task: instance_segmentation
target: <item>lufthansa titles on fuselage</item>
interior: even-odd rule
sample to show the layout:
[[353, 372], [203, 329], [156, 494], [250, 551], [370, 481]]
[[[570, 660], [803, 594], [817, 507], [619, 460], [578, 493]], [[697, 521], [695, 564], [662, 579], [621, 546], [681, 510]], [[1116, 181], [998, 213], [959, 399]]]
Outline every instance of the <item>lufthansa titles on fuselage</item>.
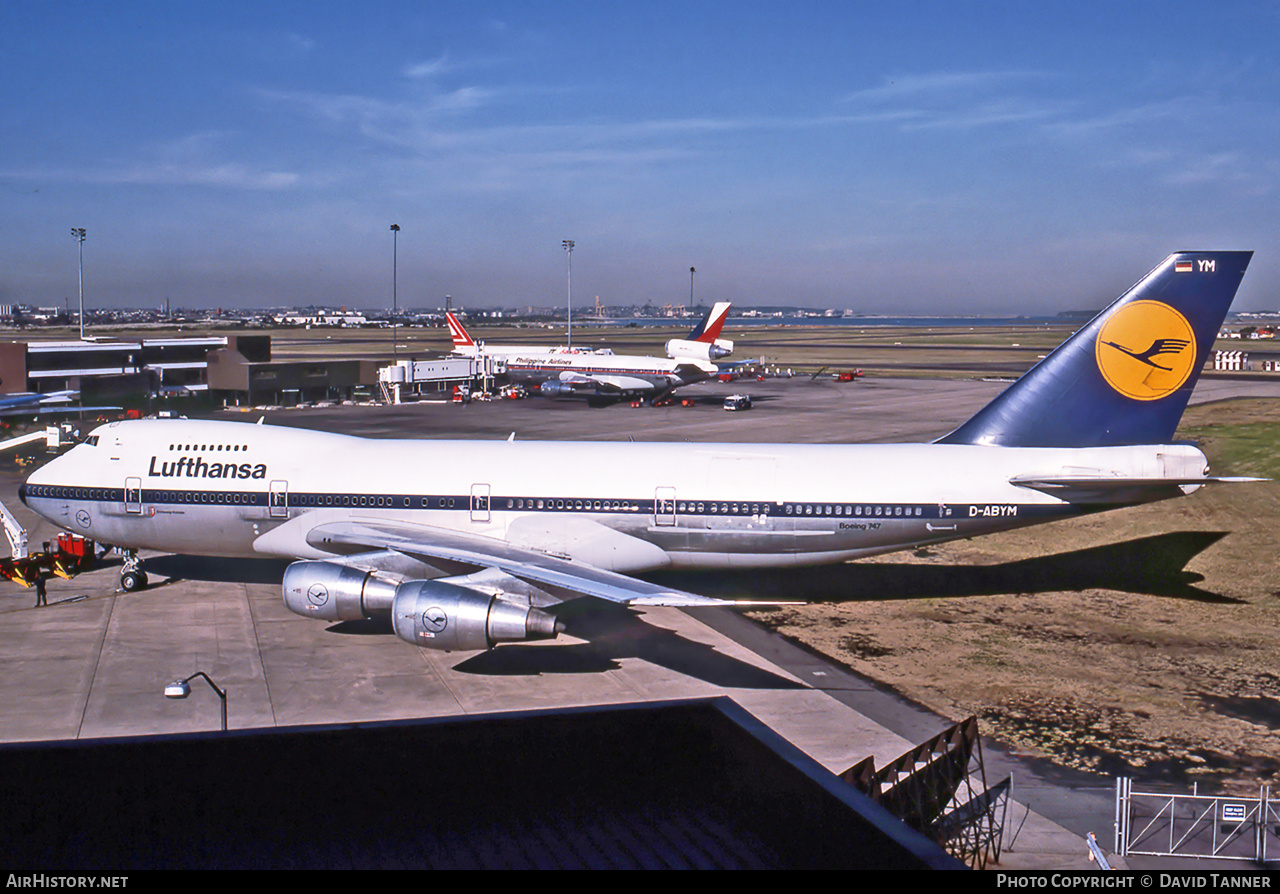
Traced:
[[238, 479], [266, 479], [266, 465], [262, 463], [207, 462], [202, 456], [191, 457], [183, 456], [174, 461], [160, 461], [158, 457], [152, 455], [148, 473], [149, 477], [227, 478]]

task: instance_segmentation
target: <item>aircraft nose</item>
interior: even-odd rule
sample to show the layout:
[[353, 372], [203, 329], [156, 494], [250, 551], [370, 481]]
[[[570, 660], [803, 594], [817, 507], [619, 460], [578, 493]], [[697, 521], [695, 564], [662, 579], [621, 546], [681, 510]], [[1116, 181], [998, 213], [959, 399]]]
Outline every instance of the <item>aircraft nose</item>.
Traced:
[[56, 480], [56, 472], [51, 472], [57, 465], [63, 461], [63, 457], [56, 457], [31, 473], [18, 489], [18, 496], [23, 505], [34, 509], [28, 502], [28, 495], [40, 492], [34, 488]]

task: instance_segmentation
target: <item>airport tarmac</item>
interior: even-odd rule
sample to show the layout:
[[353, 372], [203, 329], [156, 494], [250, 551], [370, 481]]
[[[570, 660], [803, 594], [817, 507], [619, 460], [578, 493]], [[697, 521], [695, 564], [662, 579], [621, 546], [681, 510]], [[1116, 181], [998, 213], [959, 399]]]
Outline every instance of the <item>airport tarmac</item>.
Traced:
[[[486, 653], [438, 653], [412, 648], [375, 623], [321, 624], [293, 615], [281, 603], [280, 578], [286, 563], [272, 560], [233, 561], [173, 556], [147, 556], [150, 589], [118, 594], [118, 560], [71, 580], [50, 581], [47, 607], [34, 608], [35, 592], [8, 585], [0, 593], [0, 740], [9, 741], [76, 739], [209, 730], [219, 723], [218, 699], [208, 687], [197, 685], [186, 702], [165, 699], [164, 684], [203, 670], [228, 691], [228, 726], [242, 728], [439, 716], [726, 695], [835, 773], [870, 755], [882, 766], [947, 725], [864, 680], [724, 611], [604, 608], [584, 616], [557, 641], [504, 646]], [[698, 406], [590, 408], [581, 403], [534, 400], [253, 412], [245, 420], [336, 430], [369, 437], [595, 439], [841, 442], [929, 440], [944, 434], [1005, 387], [1005, 383], [957, 380], [890, 379], [838, 383], [826, 378], [691, 387]], [[1093, 829], [1105, 843], [1112, 805], [1104, 792], [1080, 798], [1046, 798], [1035, 813], [1018, 806], [1006, 825], [1019, 828], [1004, 864], [1020, 868], [1089, 867], [1082, 832]], [[989, 780], [1012, 772], [1033, 787], [1083, 779], [995, 752], [987, 754]], [[55, 531], [16, 502], [16, 488], [28, 472], [6, 463], [0, 476], [0, 494], [38, 545]], [[1239, 395], [1280, 397], [1280, 383], [1207, 378], [1198, 386], [1196, 402]], [[723, 396], [738, 389], [754, 395], [757, 409], [732, 414], [719, 409]]]

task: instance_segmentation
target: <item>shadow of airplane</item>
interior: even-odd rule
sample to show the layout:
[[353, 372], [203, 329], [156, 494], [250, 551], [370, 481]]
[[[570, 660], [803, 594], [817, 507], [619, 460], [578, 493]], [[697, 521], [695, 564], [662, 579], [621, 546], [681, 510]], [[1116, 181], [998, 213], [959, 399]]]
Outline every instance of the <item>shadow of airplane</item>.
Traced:
[[469, 674], [506, 675], [597, 673], [621, 668], [621, 659], [634, 658], [716, 686], [734, 688], [775, 690], [807, 688], [801, 684], [727, 655], [711, 646], [689, 640], [677, 633], [648, 623], [634, 610], [588, 596], [552, 608], [558, 619], [565, 623], [567, 633], [586, 642], [579, 643], [524, 645], [510, 644], [475, 655], [454, 666], [454, 670]]
[[[993, 595], [1105, 589], [1210, 603], [1234, 604], [1240, 601], [1193, 586], [1205, 578], [1184, 568], [1197, 555], [1227, 535], [1223, 532], [1173, 532], [1113, 544], [988, 566], [858, 563], [793, 569], [702, 572], [661, 572], [645, 578], [707, 596], [768, 601], [840, 602]], [[606, 601], [585, 597], [559, 604], [551, 609], [580, 643], [509, 644], [468, 657], [452, 668], [463, 673], [494, 676], [595, 673], [619, 669], [624, 658], [635, 658], [717, 686], [753, 689], [804, 689], [803, 685], [646, 622], [639, 612]], [[235, 561], [175, 555], [148, 559], [148, 566], [163, 574], [189, 579], [252, 583], [280, 583], [287, 561], [263, 559]], [[388, 618], [335, 623], [327, 631], [347, 636], [394, 635]]]
[[291, 562], [280, 559], [240, 559], [230, 560], [223, 558], [175, 554], [170, 554], [145, 559], [145, 569], [176, 580], [192, 580], [234, 583], [269, 584], [280, 584], [285, 570]]
[[[837, 565], [784, 569], [702, 572], [654, 572], [644, 578], [708, 596], [764, 600], [845, 601], [971, 596], [1104, 589], [1206, 602], [1239, 602], [1194, 586], [1205, 578], [1184, 568], [1197, 555], [1226, 536], [1227, 532], [1185, 532], [1167, 533], [1063, 553], [986, 566], [856, 562]], [[227, 559], [175, 554], [148, 558], [145, 567], [165, 576], [180, 579], [265, 584], [280, 584], [288, 559]], [[593, 614], [627, 610], [593, 599]]]
[[730, 571], [713, 573], [685, 572], [659, 572], [645, 578], [703, 595], [723, 598], [817, 602], [840, 602], [993, 595], [1105, 589], [1209, 603], [1238, 604], [1238, 600], [1194, 586], [1205, 578], [1184, 568], [1195, 556], [1226, 536], [1226, 532], [1173, 532], [1108, 545], [987, 566], [929, 565], [901, 563], [856, 563], [795, 569]]

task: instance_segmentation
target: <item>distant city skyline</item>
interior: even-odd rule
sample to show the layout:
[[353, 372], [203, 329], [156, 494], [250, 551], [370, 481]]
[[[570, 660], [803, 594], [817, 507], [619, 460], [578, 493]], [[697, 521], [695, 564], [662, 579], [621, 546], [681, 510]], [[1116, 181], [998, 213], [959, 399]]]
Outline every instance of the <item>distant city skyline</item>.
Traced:
[[58, 307], [78, 301], [77, 245], [69, 230], [83, 227], [85, 307], [392, 307], [393, 224], [397, 224], [398, 303], [403, 307], [442, 307], [446, 293], [465, 307], [564, 306], [564, 239], [574, 240], [573, 306], [688, 303], [691, 267], [697, 267], [697, 301], [848, 309], [867, 314], [1042, 315], [1099, 306], [1177, 249], [1251, 249], [1257, 253], [1233, 309], [1280, 308], [1280, 60], [1280, 3], [1227, 3], [657, 2], [630, 5], [507, 2], [192, 4], [140, 0], [126, 5], [12, 0], [0, 9], [0, 125], [0, 304]]

